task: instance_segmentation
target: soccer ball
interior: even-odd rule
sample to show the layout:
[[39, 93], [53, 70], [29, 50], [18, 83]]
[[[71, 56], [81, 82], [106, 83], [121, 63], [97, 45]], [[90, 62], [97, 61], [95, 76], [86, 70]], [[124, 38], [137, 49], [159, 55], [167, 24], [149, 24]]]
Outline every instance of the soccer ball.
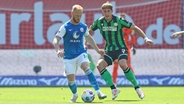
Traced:
[[86, 89], [88, 90], [84, 90], [81, 96], [82, 100], [87, 103], [89, 103], [93, 101], [95, 97], [95, 95], [92, 90]]

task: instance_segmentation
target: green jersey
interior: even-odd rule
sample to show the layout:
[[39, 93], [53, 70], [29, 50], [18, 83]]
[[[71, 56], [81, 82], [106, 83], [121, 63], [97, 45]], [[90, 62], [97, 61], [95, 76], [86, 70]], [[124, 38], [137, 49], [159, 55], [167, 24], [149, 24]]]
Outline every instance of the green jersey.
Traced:
[[123, 33], [122, 29], [123, 27], [130, 28], [132, 24], [133, 23], [130, 23], [125, 20], [123, 20], [117, 16], [114, 16], [113, 14], [111, 21], [107, 22], [104, 17], [102, 17], [98, 19], [92, 24], [91, 29], [94, 31], [98, 29], [99, 29], [101, 34], [105, 40], [106, 42], [105, 50], [108, 51], [120, 50], [121, 49], [126, 48], [126, 46], [125, 41], [123, 37]]

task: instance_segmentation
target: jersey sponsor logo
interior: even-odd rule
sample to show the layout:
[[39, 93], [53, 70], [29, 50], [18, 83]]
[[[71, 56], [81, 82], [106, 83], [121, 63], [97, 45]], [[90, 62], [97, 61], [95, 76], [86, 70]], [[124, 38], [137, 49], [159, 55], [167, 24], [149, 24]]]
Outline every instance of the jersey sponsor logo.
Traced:
[[73, 38], [77, 39], [78, 37], [79, 39], [79, 35], [77, 35], [77, 31], [73, 33]]
[[117, 27], [111, 26], [107, 26], [109, 27], [102, 27], [102, 30], [105, 31], [117, 31]]
[[81, 42], [79, 41], [81, 40], [70, 40], [70, 42], [77, 43]]
[[78, 35], [76, 30], [73, 34], [73, 38], [75, 39], [71, 39], [70, 42], [77, 43], [81, 42], [80, 41], [80, 39], [78, 39], [80, 35], [79, 33]]

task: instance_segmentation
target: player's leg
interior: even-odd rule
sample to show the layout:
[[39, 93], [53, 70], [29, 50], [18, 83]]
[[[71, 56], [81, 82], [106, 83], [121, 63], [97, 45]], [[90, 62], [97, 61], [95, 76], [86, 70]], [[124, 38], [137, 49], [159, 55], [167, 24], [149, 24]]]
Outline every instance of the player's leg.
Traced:
[[101, 92], [99, 87], [98, 83], [94, 74], [90, 68], [90, 64], [88, 58], [87, 59], [87, 55], [88, 54], [85, 53], [81, 54], [78, 58], [79, 64], [81, 68], [85, 73], [85, 74], [88, 78], [91, 85], [95, 90], [99, 98], [99, 99], [103, 99], [107, 97], [106, 95]]
[[64, 60], [64, 67], [68, 82], [68, 85], [72, 93], [73, 94], [71, 99], [69, 100], [72, 102], [76, 102], [77, 98], [78, 98], [77, 87], [75, 80], [75, 74], [77, 73], [75, 73], [77, 69], [76, 68], [75, 60], [74, 59], [72, 60]]
[[90, 54], [88, 52], [88, 58], [90, 62], [90, 68], [92, 71], [93, 73], [96, 67]]
[[132, 49], [128, 48], [128, 55], [127, 64], [128, 66], [132, 71], [134, 74], [133, 66], [132, 68], [131, 61], [131, 50]]
[[76, 102], [77, 98], [78, 98], [77, 87], [76, 83], [75, 82], [75, 75], [73, 74], [69, 74], [71, 75], [67, 75], [68, 83], [68, 85], [73, 94], [71, 99], [69, 100], [72, 102]]
[[112, 65], [112, 61], [114, 60], [109, 59], [109, 57], [108, 56], [104, 56], [105, 59], [109, 61], [106, 62], [104, 59], [100, 59], [97, 64], [97, 67], [100, 74], [110, 88], [111, 88], [112, 92], [112, 100], [113, 100], [117, 97], [120, 92], [121, 91], [117, 88], [116, 87], [113, 82], [112, 77], [108, 70], [105, 68], [108, 66], [107, 62], [109, 62], [109, 65]]
[[131, 71], [127, 64], [127, 60], [125, 59], [127, 59], [127, 55], [121, 55], [119, 59], [119, 64], [121, 68], [124, 72], [126, 78], [131, 82], [135, 89], [141, 99], [144, 98], [144, 94], [140, 88], [140, 87], [137, 81], [133, 72], [132, 73], [132, 69]]
[[118, 66], [118, 60], [115, 60], [114, 63], [112, 75], [113, 80], [114, 84], [116, 84], [116, 80], [118, 75], [118, 68], [119, 64]]

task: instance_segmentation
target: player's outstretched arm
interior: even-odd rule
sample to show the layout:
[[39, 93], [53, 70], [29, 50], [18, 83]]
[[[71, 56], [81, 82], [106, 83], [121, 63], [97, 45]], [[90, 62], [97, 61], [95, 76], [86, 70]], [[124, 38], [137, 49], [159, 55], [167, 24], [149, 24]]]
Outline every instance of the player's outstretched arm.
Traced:
[[105, 52], [103, 50], [99, 49], [91, 35], [89, 35], [85, 37], [86, 40], [97, 52], [98, 53], [101, 55], [103, 55]]
[[154, 44], [152, 40], [148, 38], [144, 32], [137, 26], [133, 24], [131, 27], [132, 31], [133, 30], [143, 38], [147, 44], [152, 45]]
[[184, 35], [184, 31], [178, 31], [180, 32], [176, 32], [171, 35], [171, 38], [176, 38], [182, 36], [180, 35]]

